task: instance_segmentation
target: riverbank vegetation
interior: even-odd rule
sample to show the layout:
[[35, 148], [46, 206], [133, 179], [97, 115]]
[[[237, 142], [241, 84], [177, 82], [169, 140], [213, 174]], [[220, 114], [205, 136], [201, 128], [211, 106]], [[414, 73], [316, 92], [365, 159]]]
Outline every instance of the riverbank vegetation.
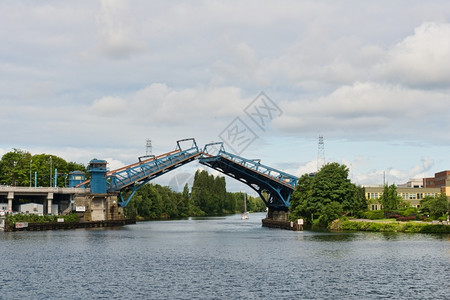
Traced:
[[64, 219], [64, 222], [75, 222], [75, 223], [79, 222], [79, 217], [77, 214], [73, 213], [64, 216], [48, 215], [41, 216], [34, 214], [25, 214], [19, 213], [17, 214], [7, 214], [5, 218], [6, 218], [7, 223], [11, 225], [12, 226], [17, 223], [19, 222], [38, 223], [46, 223], [57, 222], [59, 218], [60, 219]]
[[446, 233], [450, 234], [450, 226], [441, 224], [433, 224], [425, 222], [399, 222], [394, 219], [389, 220], [377, 221], [359, 221], [349, 220], [345, 218], [341, 218], [333, 221], [330, 225], [329, 228], [334, 231], [361, 231], [384, 232], [394, 232], [417, 233]]
[[[291, 222], [302, 218], [308, 225], [333, 228], [332, 222], [336, 220], [342, 220], [336, 223], [342, 230], [358, 230], [354, 228], [361, 228], [361, 230], [384, 231], [429, 232], [429, 226], [437, 226], [433, 224], [429, 224], [432, 220], [445, 221], [449, 210], [449, 203], [446, 195], [442, 194], [437, 197], [426, 196], [420, 202], [420, 209], [410, 206], [409, 202], [404, 200], [399, 196], [395, 185], [385, 185], [382, 196], [374, 200], [382, 205], [383, 210], [372, 211], [368, 209], [369, 204], [366, 199], [364, 188], [351, 183], [348, 177], [349, 171], [346, 166], [335, 163], [330, 163], [323, 166], [320, 171], [314, 174], [305, 174], [299, 178], [298, 184], [291, 198], [290, 216]], [[352, 221], [347, 221], [347, 217], [359, 218], [372, 220], [391, 219], [393, 223], [356, 222]], [[425, 223], [400, 223], [408, 221], [425, 221]], [[436, 227], [436, 231], [440, 232], [440, 228]]]

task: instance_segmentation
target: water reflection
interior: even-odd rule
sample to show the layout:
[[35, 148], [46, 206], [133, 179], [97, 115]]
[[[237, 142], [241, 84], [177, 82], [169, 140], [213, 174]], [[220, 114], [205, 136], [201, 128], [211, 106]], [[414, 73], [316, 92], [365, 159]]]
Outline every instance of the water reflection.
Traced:
[[321, 233], [313, 232], [315, 233], [311, 235], [305, 236], [305, 240], [321, 242], [348, 242], [354, 240], [356, 237], [355, 233]]

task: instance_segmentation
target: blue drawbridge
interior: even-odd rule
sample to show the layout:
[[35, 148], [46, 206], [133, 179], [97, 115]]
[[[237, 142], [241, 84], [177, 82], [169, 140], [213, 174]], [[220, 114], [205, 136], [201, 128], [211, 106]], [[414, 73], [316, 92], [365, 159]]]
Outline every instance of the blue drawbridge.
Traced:
[[259, 160], [251, 160], [226, 152], [222, 142], [207, 144], [204, 148], [202, 155], [198, 162], [212, 168], [246, 184], [258, 193], [269, 209], [279, 211], [288, 211], [290, 204], [290, 198], [297, 184], [298, 178], [294, 176], [261, 164]]
[[[89, 167], [91, 179], [74, 186], [79, 187], [89, 183], [91, 194], [117, 193], [119, 197], [119, 205], [123, 207], [127, 206], [137, 190], [144, 184], [157, 177], [197, 159], [202, 164], [212, 168], [246, 184], [258, 193], [269, 209], [277, 211], [288, 211], [290, 204], [290, 199], [299, 178], [261, 164], [259, 160], [251, 160], [226, 152], [222, 142], [206, 144], [202, 153], [198, 147], [194, 138], [178, 140], [176, 150], [157, 156], [152, 155], [139, 158], [139, 162], [111, 171], [107, 171], [105, 160], [91, 160]], [[125, 200], [123, 194], [127, 195]], [[216, 150], [214, 155], [212, 150]]]

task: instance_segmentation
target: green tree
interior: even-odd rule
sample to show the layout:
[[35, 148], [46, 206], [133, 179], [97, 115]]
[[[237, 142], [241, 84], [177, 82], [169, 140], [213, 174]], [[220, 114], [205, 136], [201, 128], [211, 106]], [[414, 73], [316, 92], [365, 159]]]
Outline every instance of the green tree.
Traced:
[[333, 202], [324, 205], [321, 211], [321, 215], [319, 217], [318, 221], [319, 225], [325, 227], [327, 226], [333, 221], [340, 218], [342, 215], [343, 209], [341, 204], [335, 201], [331, 201]]
[[191, 199], [189, 191], [189, 187], [187, 183], [186, 183], [184, 187], [177, 206], [178, 206], [179, 213], [181, 217], [187, 217], [191, 215], [192, 207]]
[[85, 166], [81, 164], [73, 162], [68, 163], [63, 159], [55, 155], [43, 154], [37, 154], [32, 156], [30, 153], [19, 149], [12, 149], [14, 150], [5, 154], [0, 161], [0, 184], [19, 186], [34, 186], [35, 172], [37, 173], [37, 186], [50, 186], [51, 181], [54, 186], [55, 170], [57, 168], [57, 186], [62, 187], [66, 185], [67, 181], [66, 179], [69, 172], [76, 170], [86, 172]]
[[32, 157], [30, 153], [16, 148], [14, 150], [3, 155], [0, 164], [0, 183], [5, 185], [20, 186], [28, 186], [30, 183], [30, 164], [32, 160]]
[[361, 210], [367, 210], [367, 205], [364, 194], [364, 189], [351, 183], [348, 177], [349, 172], [347, 166], [336, 163], [328, 163], [322, 167], [320, 171], [316, 173], [314, 177], [305, 174], [300, 177], [295, 190], [291, 198], [290, 213], [291, 220], [302, 218], [307, 220], [307, 222], [312, 223], [316, 220], [322, 225], [330, 221], [334, 221], [330, 219], [334, 217], [339, 217], [343, 214], [349, 214], [354, 215]]
[[398, 196], [397, 189], [395, 185], [396, 184], [391, 184], [390, 186], [386, 185], [384, 187], [382, 196], [380, 198], [380, 202], [382, 205], [384, 210], [387, 211], [391, 211], [396, 210], [398, 209], [401, 202], [402, 202], [402, 197]]
[[437, 197], [433, 197], [429, 196], [423, 197], [425, 198], [420, 201], [420, 208], [421, 212], [425, 214], [429, 214], [432, 218], [436, 219], [440, 217], [445, 215], [448, 212], [449, 208], [449, 204], [447, 196], [443, 193], [442, 193]]
[[310, 201], [314, 179], [314, 178], [308, 175], [309, 174], [304, 174], [298, 179], [298, 183], [291, 197], [290, 206], [290, 217], [292, 221], [299, 219], [304, 219], [312, 221], [313, 215], [315, 208], [311, 206]]
[[363, 217], [363, 213], [368, 209], [368, 204], [367, 200], [365, 196], [365, 188], [360, 186], [355, 186], [353, 201], [351, 209], [348, 211], [352, 214], [350, 215], [356, 216]]

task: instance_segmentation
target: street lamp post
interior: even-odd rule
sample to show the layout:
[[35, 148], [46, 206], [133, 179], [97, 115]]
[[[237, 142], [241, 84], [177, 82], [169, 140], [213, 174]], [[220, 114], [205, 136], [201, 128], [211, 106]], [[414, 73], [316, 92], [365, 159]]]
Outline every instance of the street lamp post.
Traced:
[[32, 160], [30, 160], [30, 173], [29, 177], [30, 175], [29, 185], [31, 188], [32, 180]]
[[17, 163], [17, 161], [13, 161], [13, 165], [12, 178], [12, 186], [15, 186], [16, 184], [16, 177], [15, 170]]
[[49, 182], [49, 186], [52, 187], [52, 156], [50, 156], [50, 171]]

